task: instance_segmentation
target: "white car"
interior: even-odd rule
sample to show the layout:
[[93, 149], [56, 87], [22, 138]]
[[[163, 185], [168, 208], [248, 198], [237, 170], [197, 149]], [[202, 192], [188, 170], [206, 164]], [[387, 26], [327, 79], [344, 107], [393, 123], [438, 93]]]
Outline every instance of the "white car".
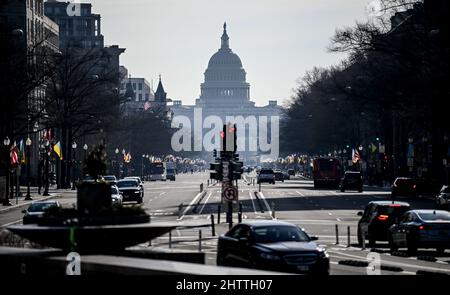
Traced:
[[112, 185], [114, 186], [111, 186], [111, 192], [112, 204], [115, 205], [122, 205], [123, 199], [123, 197], [118, 188], [116, 185]]

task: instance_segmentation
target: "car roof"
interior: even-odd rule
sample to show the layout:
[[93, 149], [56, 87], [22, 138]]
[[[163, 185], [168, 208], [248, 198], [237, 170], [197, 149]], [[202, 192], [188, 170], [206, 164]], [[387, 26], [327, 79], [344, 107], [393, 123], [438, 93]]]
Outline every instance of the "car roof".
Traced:
[[136, 176], [129, 176], [124, 178], [125, 179], [133, 179], [140, 180], [140, 177]]
[[351, 173], [355, 174], [359, 174], [362, 172], [358, 171], [345, 171], [345, 173], [351, 174]]
[[252, 220], [250, 221], [246, 220], [248, 221], [243, 221], [239, 224], [246, 225], [252, 227], [272, 226], [295, 226], [297, 225], [288, 222], [277, 220]]
[[439, 213], [450, 214], [448, 211], [444, 210], [425, 209], [417, 209], [413, 210], [409, 210], [408, 212], [413, 212], [417, 214], [422, 214], [431, 213], [435, 213], [433, 212]]
[[117, 182], [133, 181], [138, 182], [138, 180], [133, 178], [123, 178], [125, 179], [121, 179]]
[[371, 204], [375, 204], [379, 206], [388, 206], [393, 204], [396, 205], [405, 206], [409, 207], [410, 205], [410, 204], [406, 202], [396, 201], [372, 201], [368, 203]]

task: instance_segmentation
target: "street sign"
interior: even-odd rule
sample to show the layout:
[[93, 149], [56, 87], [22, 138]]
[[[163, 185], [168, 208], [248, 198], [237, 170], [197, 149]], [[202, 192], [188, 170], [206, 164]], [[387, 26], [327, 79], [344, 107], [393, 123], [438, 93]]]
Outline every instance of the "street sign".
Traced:
[[238, 195], [238, 191], [236, 187], [232, 186], [227, 186], [226, 188], [225, 186], [224, 192], [223, 194], [226, 200], [231, 202], [236, 201], [237, 201]]

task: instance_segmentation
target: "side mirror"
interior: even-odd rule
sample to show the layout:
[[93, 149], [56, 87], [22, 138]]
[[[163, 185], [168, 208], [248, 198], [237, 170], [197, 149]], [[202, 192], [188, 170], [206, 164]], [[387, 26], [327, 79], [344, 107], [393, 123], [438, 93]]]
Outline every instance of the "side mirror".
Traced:
[[27, 212], [27, 210], [22, 210], [21, 212], [24, 214], [28, 213]]
[[320, 239], [319, 238], [318, 236], [310, 236], [310, 240], [312, 241], [316, 241]]
[[357, 216], [363, 216], [363, 211], [362, 213], [361, 211], [357, 213]]

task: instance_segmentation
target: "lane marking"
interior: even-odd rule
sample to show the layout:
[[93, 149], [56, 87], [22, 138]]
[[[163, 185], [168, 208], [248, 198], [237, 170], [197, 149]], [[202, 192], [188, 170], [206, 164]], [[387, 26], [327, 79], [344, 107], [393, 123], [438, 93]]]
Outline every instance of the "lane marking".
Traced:
[[8, 226], [16, 224], [22, 222], [22, 219], [12, 222], [1, 225], [0, 224], [0, 228], [3, 227], [8, 227]]
[[210, 192], [201, 209], [199, 213], [200, 214], [202, 214], [202, 212], [205, 207], [205, 206], [207, 203], [212, 194], [212, 192]]
[[274, 216], [272, 215], [272, 211], [265, 198], [264, 194], [261, 192], [259, 192], [259, 194], [261, 197], [263, 201], [266, 206], [268, 212], [270, 216]]
[[185, 209], [180, 217], [177, 219], [178, 221], [183, 220], [184, 217], [189, 210], [190, 210], [194, 203], [196, 203], [196, 202], [204, 192], [200, 192], [202, 193], [199, 193], [194, 197], [190, 203]]
[[301, 196], [301, 197], [305, 197], [306, 196], [302, 193], [296, 190], [295, 192]]
[[249, 195], [251, 200], [255, 215], [256, 213], [257, 215], [257, 213], [254, 201], [252, 196], [252, 192], [250, 191], [249, 190]]

